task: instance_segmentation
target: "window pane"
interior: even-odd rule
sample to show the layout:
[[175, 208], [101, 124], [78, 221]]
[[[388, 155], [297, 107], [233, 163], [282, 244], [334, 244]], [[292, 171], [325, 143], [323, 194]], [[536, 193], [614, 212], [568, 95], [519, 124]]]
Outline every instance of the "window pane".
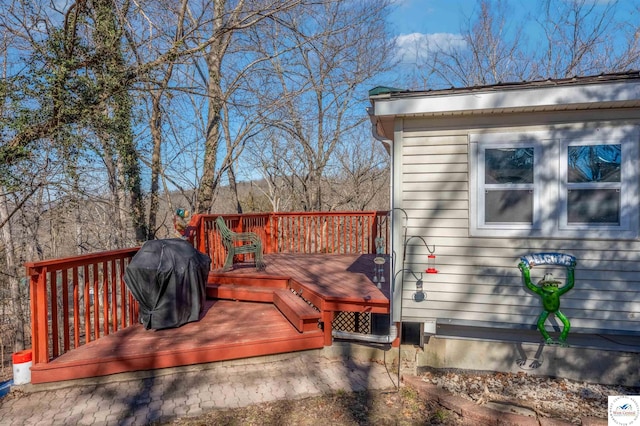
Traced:
[[485, 223], [533, 223], [533, 192], [529, 190], [488, 190], [485, 194]]
[[583, 189], [579, 190], [570, 190], [568, 193], [568, 223], [594, 223], [613, 224], [618, 225], [620, 222], [620, 192], [615, 189]]
[[569, 183], [597, 182], [620, 182], [621, 176], [621, 145], [616, 145], [575, 146], [568, 146], [568, 179]]
[[504, 149], [485, 149], [485, 184], [529, 183], [533, 183], [533, 164], [534, 148], [506, 148]]

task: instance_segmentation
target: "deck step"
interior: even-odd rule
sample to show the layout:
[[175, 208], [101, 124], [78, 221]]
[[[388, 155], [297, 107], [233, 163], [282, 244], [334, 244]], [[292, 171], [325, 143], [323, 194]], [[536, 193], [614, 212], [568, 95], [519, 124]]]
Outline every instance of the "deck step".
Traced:
[[261, 302], [274, 303], [274, 292], [278, 289], [263, 287], [254, 287], [245, 285], [227, 284], [207, 284], [206, 289], [206, 296], [210, 299], [222, 299], [252, 302]]
[[234, 275], [227, 273], [222, 273], [210, 272], [207, 279], [208, 284], [227, 284], [244, 285], [254, 287], [285, 288], [288, 286], [289, 278], [281, 276], [251, 275], [241, 276], [243, 275]]
[[322, 315], [308, 304], [300, 297], [289, 290], [285, 289], [277, 289], [273, 295], [273, 303], [292, 324], [300, 332], [313, 331], [318, 329], [318, 323]]

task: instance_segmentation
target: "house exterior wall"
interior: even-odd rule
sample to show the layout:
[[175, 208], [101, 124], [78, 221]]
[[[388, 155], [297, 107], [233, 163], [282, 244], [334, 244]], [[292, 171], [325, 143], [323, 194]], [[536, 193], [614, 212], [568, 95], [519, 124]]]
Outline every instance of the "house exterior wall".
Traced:
[[[394, 316], [408, 322], [421, 322], [436, 319], [438, 323], [504, 328], [534, 328], [542, 308], [539, 297], [524, 288], [518, 265], [520, 256], [537, 252], [561, 252], [576, 256], [575, 287], [561, 298], [561, 310], [571, 320], [572, 332], [588, 332], [640, 334], [640, 242], [637, 238], [624, 240], [585, 238], [473, 236], [470, 228], [471, 212], [470, 175], [471, 163], [470, 136], [475, 133], [502, 132], [518, 133], [548, 130], [552, 126], [589, 132], [600, 127], [637, 126], [640, 122], [640, 112], [631, 110], [596, 110], [579, 112], [523, 113], [426, 118], [414, 117], [395, 117], [393, 153], [394, 183], [393, 203], [395, 220], [394, 239], [396, 290], [394, 294]], [[422, 239], [430, 246], [435, 244], [438, 274], [425, 274], [428, 253]], [[547, 270], [565, 282], [564, 268], [532, 268], [532, 275], [537, 282]], [[419, 278], [423, 281], [423, 298], [419, 288]], [[637, 207], [634, 213], [635, 221], [639, 220]], [[636, 137], [631, 143], [640, 144]]]

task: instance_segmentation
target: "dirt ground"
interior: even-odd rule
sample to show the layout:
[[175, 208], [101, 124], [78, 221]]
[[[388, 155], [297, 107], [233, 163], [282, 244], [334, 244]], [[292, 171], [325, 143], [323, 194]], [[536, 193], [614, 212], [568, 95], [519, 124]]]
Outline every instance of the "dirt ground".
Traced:
[[316, 426], [324, 425], [461, 425], [461, 421], [456, 414], [441, 407], [436, 403], [422, 400], [414, 389], [403, 387], [399, 390], [351, 393], [339, 393], [297, 400], [286, 400], [235, 409], [213, 411], [197, 417], [179, 419], [162, 425], [196, 426], [207, 425], [222, 425], [226, 426], [253, 425], [277, 426], [286, 425]]

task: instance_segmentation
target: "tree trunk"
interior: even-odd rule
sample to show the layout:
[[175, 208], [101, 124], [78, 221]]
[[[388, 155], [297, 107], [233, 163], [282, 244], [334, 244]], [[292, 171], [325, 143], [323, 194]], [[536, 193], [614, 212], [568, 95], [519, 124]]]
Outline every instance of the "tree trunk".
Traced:
[[236, 210], [238, 214], [242, 214], [243, 210], [239, 200], [238, 192], [237, 183], [233, 166], [230, 166], [227, 173], [229, 182], [230, 189], [234, 197], [236, 206]]
[[15, 247], [13, 237], [11, 223], [9, 220], [9, 213], [7, 192], [3, 186], [0, 190], [0, 223], [6, 223], [0, 230], [0, 237], [5, 250], [4, 250], [7, 269], [5, 275], [9, 284], [9, 290], [10, 300], [9, 307], [11, 327], [13, 329], [15, 337], [13, 344], [13, 351], [19, 351], [25, 349], [25, 328], [26, 320], [23, 309], [23, 297], [21, 293], [18, 270], [18, 260], [15, 255]]
[[207, 58], [207, 63], [209, 68], [208, 93], [208, 106], [207, 127], [205, 137], [205, 151], [203, 163], [203, 173], [200, 185], [200, 195], [197, 207], [197, 213], [211, 213], [215, 191], [217, 186], [216, 171], [216, 166], [219, 142], [220, 140], [220, 124], [223, 99], [220, 70], [221, 58], [218, 53], [211, 52]]
[[[117, 17], [113, 12], [113, 4], [111, 0], [94, 0], [96, 26], [94, 35], [97, 53], [102, 55], [101, 67], [95, 69], [99, 83], [113, 95], [109, 100], [105, 118], [111, 121], [110, 137], [115, 141], [115, 150], [118, 155], [118, 170], [123, 178], [124, 188], [129, 198], [129, 213], [135, 234], [136, 243], [141, 243], [147, 239], [147, 233], [139, 161], [135, 145], [132, 128], [132, 99], [128, 90], [130, 89], [127, 79], [127, 69], [122, 50], [121, 40], [123, 33]], [[110, 118], [109, 112], [113, 113]]]
[[148, 230], [147, 239], [152, 240], [156, 238], [157, 220], [157, 216], [159, 205], [159, 180], [161, 172], [161, 158], [162, 136], [161, 132], [162, 124], [162, 115], [160, 103], [162, 96], [162, 91], [157, 91], [151, 93], [152, 101], [152, 106], [150, 126], [153, 143], [153, 149], [151, 163], [151, 185], [149, 197], [149, 205]]
[[113, 156], [111, 148], [108, 144], [108, 141], [103, 140], [103, 158], [109, 181], [109, 186], [111, 203], [110, 207], [112, 222], [109, 226], [113, 228], [107, 230], [111, 236], [109, 240], [110, 245], [107, 249], [121, 248], [126, 236], [124, 225], [126, 222], [126, 216], [121, 205], [122, 196], [121, 186], [119, 180], [119, 176]]

